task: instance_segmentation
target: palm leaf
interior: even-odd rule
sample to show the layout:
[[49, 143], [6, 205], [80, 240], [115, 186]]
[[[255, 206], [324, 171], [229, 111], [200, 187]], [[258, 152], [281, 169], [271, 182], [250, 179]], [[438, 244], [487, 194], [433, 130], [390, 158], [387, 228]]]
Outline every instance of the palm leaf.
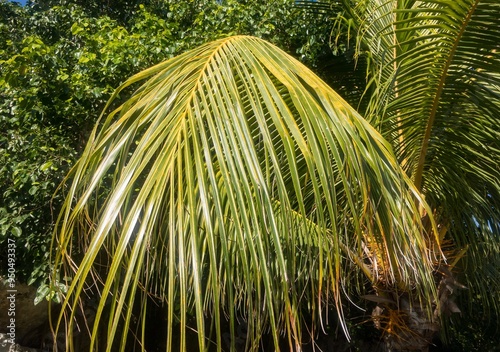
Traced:
[[[313, 317], [312, 330], [314, 335], [323, 310], [336, 306], [343, 328], [347, 332], [342, 311], [343, 298], [340, 287], [354, 267], [372, 281], [414, 292], [420, 299], [430, 302], [434, 294], [432, 263], [426, 244], [429, 234], [424, 231], [417, 205], [418, 193], [401, 171], [390, 147], [380, 135], [331, 89], [301, 64], [274, 46], [256, 38], [239, 36], [213, 42], [158, 65], [131, 78], [118, 89], [112, 100], [125, 88], [147, 79], [127, 102], [108, 115], [94, 131], [82, 156], [69, 175], [71, 183], [64, 208], [60, 214], [54, 243], [56, 268], [64, 264], [55, 280], [65, 275], [71, 278], [62, 308], [73, 318], [91, 276], [99, 290], [100, 302], [92, 332], [92, 348], [96, 347], [99, 330], [105, 323], [109, 350], [114, 342], [127, 349], [126, 331], [130, 324], [137, 288], [166, 304], [168, 329], [167, 348], [172, 350], [174, 334], [179, 334], [179, 349], [186, 350], [186, 329], [193, 328], [198, 332], [200, 349], [207, 349], [210, 332], [205, 325], [207, 316], [214, 330], [213, 342], [222, 350], [222, 322], [227, 318], [233, 338], [238, 315], [248, 323], [247, 349], [256, 349], [264, 332], [270, 331], [277, 350], [279, 333], [286, 333], [291, 349], [300, 345], [304, 310]], [[72, 246], [77, 237], [84, 251], [78, 263]], [[363, 262], [367, 255], [377, 260], [380, 271], [374, 271]], [[143, 335], [146, 318], [144, 313], [141, 317]], [[103, 314], [106, 306], [111, 312], [106, 319]], [[190, 325], [192, 315], [196, 317], [195, 327]]]

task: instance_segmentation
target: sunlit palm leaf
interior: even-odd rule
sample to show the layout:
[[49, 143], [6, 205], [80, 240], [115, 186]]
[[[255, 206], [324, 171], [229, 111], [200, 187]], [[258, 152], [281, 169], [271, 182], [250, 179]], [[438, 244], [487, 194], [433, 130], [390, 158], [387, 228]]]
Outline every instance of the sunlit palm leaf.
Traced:
[[[100, 287], [102, 297], [93, 331], [97, 334], [106, 300], [111, 294], [113, 298], [107, 336], [111, 340], [121, 337], [121, 346], [125, 349], [126, 337], [118, 331], [119, 321], [130, 322], [132, 304], [139, 286], [167, 304], [168, 348], [172, 347], [173, 334], [180, 334], [180, 348], [185, 349], [188, 318], [195, 314], [200, 348], [207, 347], [205, 317], [214, 321], [216, 346], [222, 348], [222, 313], [228, 318], [234, 338], [237, 313], [243, 316], [248, 325], [247, 348], [256, 348], [264, 331], [270, 329], [278, 349], [278, 332], [285, 331], [291, 347], [300, 343], [303, 308], [307, 309], [317, 322], [326, 306], [335, 306], [344, 325], [340, 285], [354, 265], [372, 280], [402, 288], [415, 288], [415, 294], [429, 302], [434, 287], [426, 241], [415, 200], [418, 196], [402, 174], [388, 145], [377, 132], [334, 92], [302, 65], [272, 45], [252, 37], [233, 37], [208, 44], [152, 68], [131, 78], [116, 93], [137, 82], [148, 79], [125, 104], [109, 115], [92, 135], [82, 157], [70, 174], [72, 182], [65, 206], [58, 221], [56, 265], [72, 263], [69, 257], [74, 236], [79, 236], [85, 250], [82, 260], [65, 273], [73, 277], [64, 306], [73, 310], [90, 274], [100, 277], [95, 265], [102, 262], [102, 249], [107, 251], [109, 259]], [[363, 263], [368, 247], [379, 262], [381, 271], [373, 272]]]

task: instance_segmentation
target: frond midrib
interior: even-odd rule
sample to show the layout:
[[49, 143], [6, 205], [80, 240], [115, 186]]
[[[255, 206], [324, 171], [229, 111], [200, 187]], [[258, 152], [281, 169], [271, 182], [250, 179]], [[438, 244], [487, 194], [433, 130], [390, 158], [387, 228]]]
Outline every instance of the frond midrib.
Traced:
[[431, 135], [436, 117], [437, 112], [450, 67], [462, 37], [477, 7], [479, 0], [476, 0], [469, 10], [458, 32], [452, 47], [449, 52], [448, 57], [443, 68], [442, 72], [433, 101], [431, 109], [428, 117], [426, 129], [422, 141], [418, 161], [413, 180], [417, 190], [422, 191], [422, 183], [425, 160], [428, 152], [428, 148]]

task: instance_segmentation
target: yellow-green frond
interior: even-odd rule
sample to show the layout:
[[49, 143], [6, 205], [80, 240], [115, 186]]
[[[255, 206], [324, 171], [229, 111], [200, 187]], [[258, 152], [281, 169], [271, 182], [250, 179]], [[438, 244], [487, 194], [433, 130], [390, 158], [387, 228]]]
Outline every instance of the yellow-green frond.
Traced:
[[[227, 320], [233, 337], [236, 321], [243, 319], [248, 326], [246, 349], [256, 349], [264, 332], [272, 332], [274, 348], [279, 349], [279, 335], [284, 332], [292, 348], [300, 345], [305, 312], [313, 317], [313, 332], [325, 308], [335, 307], [346, 333], [341, 285], [354, 266], [371, 280], [412, 291], [429, 302], [433, 294], [432, 260], [426, 245], [429, 234], [424, 232], [416, 199], [420, 196], [401, 171], [389, 143], [332, 90], [303, 65], [269, 43], [252, 37], [238, 36], [213, 42], [156, 66], [131, 78], [117, 92], [132, 84], [143, 82], [127, 102], [104, 118], [92, 135], [82, 157], [70, 174], [71, 184], [55, 235], [56, 265], [65, 264], [66, 274], [71, 277], [64, 307], [74, 313], [90, 279], [95, 280], [101, 299], [93, 329], [93, 347], [97, 346], [99, 332], [106, 331], [109, 350], [113, 341], [120, 341], [123, 351], [127, 348], [124, 329], [131, 325], [133, 305], [139, 290], [151, 295], [166, 305], [167, 349], [173, 348], [175, 340], [182, 351], [188, 347], [187, 329], [196, 329], [201, 350], [214, 344], [218, 350], [236, 347], [223, 345], [223, 322]], [[364, 261], [369, 254], [383, 270], [371, 271]], [[72, 249], [76, 237], [84, 251]]]

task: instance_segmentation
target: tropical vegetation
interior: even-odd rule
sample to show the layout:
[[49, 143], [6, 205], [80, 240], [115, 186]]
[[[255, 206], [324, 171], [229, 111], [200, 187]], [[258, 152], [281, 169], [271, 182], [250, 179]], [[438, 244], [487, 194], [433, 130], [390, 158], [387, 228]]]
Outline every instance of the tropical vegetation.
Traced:
[[[146, 68], [207, 42], [229, 34], [250, 34], [262, 37], [294, 53], [303, 61], [314, 66], [329, 50], [327, 39], [330, 23], [322, 17], [292, 8], [287, 0], [282, 0], [267, 4], [228, 2], [223, 7], [210, 0], [201, 0], [193, 2], [164, 1], [154, 2], [113, 1], [113, 8], [105, 6], [103, 1], [32, 1], [29, 6], [24, 7], [2, 0], [0, 4], [0, 115], [1, 119], [0, 148], [0, 244], [6, 244], [9, 235], [17, 240], [17, 275], [20, 280], [34, 284], [42, 283], [50, 270], [48, 254], [54, 221], [62, 203], [62, 192], [53, 197], [55, 190], [81, 153], [92, 129], [111, 94], [126, 78]], [[312, 23], [316, 24], [314, 29], [305, 31], [304, 27]]]
[[[313, 40], [302, 46], [288, 42], [277, 25], [285, 16], [260, 33], [248, 12], [265, 8], [256, 18], [272, 18], [278, 8], [250, 2], [203, 2], [216, 15], [213, 19], [203, 11], [188, 25], [190, 37], [175, 49], [159, 45], [170, 29], [155, 38], [158, 28], [172, 25], [168, 19], [179, 13], [192, 19], [193, 9], [202, 2], [189, 2], [191, 10], [181, 11], [183, 5], [169, 4], [172, 15], [165, 14], [165, 1], [138, 7], [142, 20], [138, 22], [98, 3], [91, 10], [106, 14], [103, 20], [68, 21], [72, 38], [98, 47], [76, 45], [78, 56], [68, 55], [78, 66], [92, 61], [95, 71], [83, 70], [95, 79], [110, 67], [117, 84], [121, 79], [120, 63], [129, 59], [136, 72], [154, 62], [136, 61], [135, 48], [119, 41], [127, 36], [130, 23], [149, 35], [131, 35], [131, 43], [148, 43], [144, 56], [158, 48], [155, 63], [168, 59], [130, 77], [115, 92], [110, 84], [95, 107], [104, 112], [72, 150], [67, 142], [64, 162], [74, 164], [54, 199], [58, 213], [50, 257], [51, 282], [42, 285], [41, 295], [63, 302], [54, 329], [65, 334], [66, 349], [78, 349], [82, 333], [90, 337], [84, 350], [193, 350], [301, 350], [309, 341], [321, 348], [320, 335], [335, 330], [347, 336], [359, 329], [352, 316], [362, 315], [381, 331], [381, 350], [426, 350], [438, 332], [455, 334], [455, 341], [468, 337], [457, 323], [461, 315], [484, 313], [494, 322], [498, 319], [500, 292], [499, 204], [500, 114], [499, 5], [494, 0], [346, 1], [336, 2], [290, 2], [286, 15], [306, 13], [327, 18], [331, 48], [343, 61], [330, 58], [342, 75], [332, 75], [318, 59], [322, 47]], [[3, 85], [18, 93], [33, 81], [24, 81], [29, 55], [37, 55], [44, 42], [24, 38], [22, 53], [2, 62], [17, 67]], [[264, 39], [236, 34], [253, 34], [276, 43], [311, 66], [348, 100], [351, 105], [304, 65]], [[110, 47], [106, 35], [111, 31], [100, 22], [117, 24], [118, 41]], [[165, 331], [163, 343], [150, 333], [160, 320]], [[120, 48], [119, 54], [100, 64], [106, 48]], [[1, 229], [19, 233], [13, 214]], [[45, 162], [35, 175], [46, 175], [58, 165]], [[66, 11], [47, 2], [36, 12]], [[482, 342], [484, 319], [471, 336]], [[11, 126], [16, 126], [16, 107], [9, 112]], [[39, 181], [28, 178], [20, 183], [36, 187]], [[14, 211], [25, 202], [21, 200], [2, 212]], [[15, 166], [22, 163], [8, 154], [5, 159]], [[54, 177], [42, 190], [50, 190], [57, 183]], [[243, 17], [251, 27], [236, 26]], [[55, 120], [46, 135], [61, 125]], [[89, 125], [74, 120], [76, 128]], [[495, 349], [495, 341], [482, 347]]]

